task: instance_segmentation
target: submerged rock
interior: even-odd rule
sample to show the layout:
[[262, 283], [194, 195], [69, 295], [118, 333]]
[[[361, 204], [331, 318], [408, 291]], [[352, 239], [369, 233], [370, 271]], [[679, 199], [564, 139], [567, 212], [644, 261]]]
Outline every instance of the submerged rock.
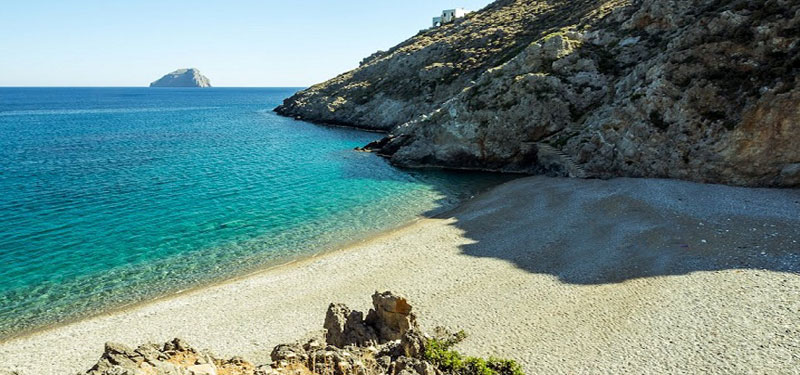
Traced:
[[359, 68], [297, 93], [275, 109], [279, 113], [312, 121], [329, 122], [388, 131], [388, 137], [365, 148], [389, 158], [394, 164], [409, 167], [430, 166], [580, 177], [659, 177], [752, 186], [800, 186], [800, 73], [800, 2], [773, 0], [605, 0], [498, 0], [459, 23], [425, 31], [386, 52], [367, 59]]
[[149, 87], [198, 87], [202, 88], [211, 87], [210, 81], [197, 70], [193, 68], [187, 69], [179, 69], [167, 74], [158, 80], [151, 83]]

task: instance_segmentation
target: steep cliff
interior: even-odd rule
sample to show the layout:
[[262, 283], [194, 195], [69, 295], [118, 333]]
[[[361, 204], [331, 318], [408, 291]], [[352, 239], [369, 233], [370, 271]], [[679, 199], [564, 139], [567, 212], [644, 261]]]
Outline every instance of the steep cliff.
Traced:
[[431, 166], [601, 178], [617, 176], [662, 177], [755, 186], [800, 186], [800, 90], [797, 85], [800, 62], [800, 2], [796, 0], [548, 0], [501, 0], [457, 23], [421, 33], [389, 51], [371, 56], [357, 69], [296, 94], [275, 110], [282, 114], [309, 120], [391, 131], [387, 137], [368, 146], [400, 166]]
[[211, 86], [209, 79], [201, 74], [198, 69], [191, 68], [187, 69], [179, 69], [167, 74], [158, 80], [151, 83], [149, 87], [199, 87], [203, 88]]

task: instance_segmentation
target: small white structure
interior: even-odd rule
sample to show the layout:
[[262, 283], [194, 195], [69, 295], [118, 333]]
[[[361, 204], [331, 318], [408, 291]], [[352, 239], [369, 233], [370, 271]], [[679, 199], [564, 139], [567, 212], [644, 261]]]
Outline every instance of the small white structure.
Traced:
[[449, 9], [442, 12], [441, 16], [433, 18], [433, 27], [438, 27], [453, 22], [457, 19], [465, 17], [470, 11], [463, 8], [458, 8], [454, 9]]

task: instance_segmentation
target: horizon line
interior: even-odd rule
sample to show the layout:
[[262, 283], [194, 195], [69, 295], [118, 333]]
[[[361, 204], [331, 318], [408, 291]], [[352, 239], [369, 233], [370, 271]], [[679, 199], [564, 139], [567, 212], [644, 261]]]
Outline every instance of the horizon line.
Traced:
[[5, 86], [0, 84], [0, 88], [137, 88], [160, 89], [195, 89], [234, 88], [305, 88], [310, 87], [310, 85], [302, 86], [222, 86], [200, 87], [161, 87], [139, 86], [65, 86], [32, 85], [28, 86], [14, 85]]

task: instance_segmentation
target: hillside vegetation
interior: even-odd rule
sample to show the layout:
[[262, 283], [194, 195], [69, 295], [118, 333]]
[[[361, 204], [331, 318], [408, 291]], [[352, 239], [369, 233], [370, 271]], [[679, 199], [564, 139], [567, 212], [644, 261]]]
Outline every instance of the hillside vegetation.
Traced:
[[751, 186], [800, 186], [800, 92], [797, 85], [800, 66], [800, 2], [784, 0], [545, 0], [500, 0], [456, 23], [422, 32], [388, 51], [371, 55], [356, 69], [296, 94], [275, 110], [280, 114], [311, 121], [387, 131], [389, 136], [367, 147], [401, 166], [471, 169], [581, 177], [662, 177]]

